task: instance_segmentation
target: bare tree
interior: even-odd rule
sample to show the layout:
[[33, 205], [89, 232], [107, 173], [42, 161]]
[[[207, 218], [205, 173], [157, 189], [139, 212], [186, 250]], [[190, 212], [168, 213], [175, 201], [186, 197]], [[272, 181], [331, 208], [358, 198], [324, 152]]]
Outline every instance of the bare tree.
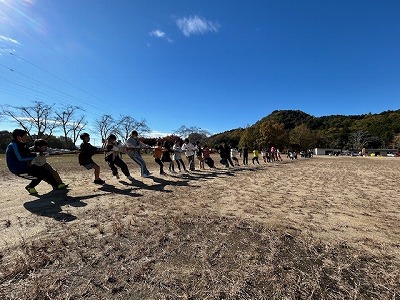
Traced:
[[2, 108], [2, 114], [10, 118], [25, 130], [27, 131], [31, 137], [35, 133], [31, 133], [34, 128], [36, 132], [35, 134], [37, 138], [45, 138], [52, 135], [53, 131], [58, 125], [53, 115], [53, 105], [48, 105], [43, 102], [39, 101], [34, 101], [32, 106], [22, 106], [18, 107], [6, 106]]
[[151, 131], [150, 130], [146, 123], [146, 122], [145, 118], [139, 121], [130, 116], [121, 116], [120, 120], [117, 122], [118, 130], [118, 135], [125, 141], [129, 138], [130, 134], [133, 130], [135, 130], [141, 135], [142, 135]]
[[76, 145], [77, 140], [84, 128], [86, 127], [87, 123], [84, 119], [84, 116], [81, 116], [73, 121], [72, 120], [71, 127], [71, 132], [72, 136], [73, 144]]
[[350, 134], [350, 143], [353, 147], [353, 149], [357, 149], [360, 150], [368, 145], [369, 142], [371, 138], [369, 133], [366, 131], [358, 131]]
[[80, 123], [80, 121], [77, 128], [74, 120], [74, 118], [73, 120], [75, 113], [79, 110], [81, 110], [81, 108], [74, 106], [69, 105], [62, 108], [61, 111], [57, 111], [55, 112], [56, 116], [56, 120], [59, 124], [62, 130], [64, 135], [65, 143], [68, 144], [68, 139], [71, 132], [74, 131], [74, 132], [79, 129], [82, 130]]
[[100, 132], [101, 137], [103, 143], [109, 135], [109, 134], [113, 133], [117, 133], [118, 135], [118, 125], [114, 118], [110, 115], [106, 114], [99, 119], [95, 120], [96, 125], [96, 129]]
[[18, 124], [18, 126], [25, 130], [27, 132], [31, 139], [33, 139], [30, 134], [32, 126], [32, 125], [33, 124], [24, 122], [24, 121], [18, 114], [15, 108], [9, 105], [5, 105], [7, 106], [2, 106], [2, 110], [1, 114], [6, 117], [11, 118], [14, 122]]

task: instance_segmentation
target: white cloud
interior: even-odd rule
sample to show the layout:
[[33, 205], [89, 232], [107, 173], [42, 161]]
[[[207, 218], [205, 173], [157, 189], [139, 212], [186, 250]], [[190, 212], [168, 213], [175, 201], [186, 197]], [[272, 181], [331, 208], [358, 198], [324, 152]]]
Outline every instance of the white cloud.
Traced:
[[18, 41], [9, 37], [8, 37], [1, 35], [0, 36], [0, 40], [4, 40], [3, 41], [19, 45], [21, 45]]
[[155, 138], [168, 136], [172, 134], [173, 133], [169, 133], [157, 131], [151, 131], [151, 132], [146, 134], [146, 136], [150, 137], [151, 138]]
[[158, 38], [164, 39], [169, 42], [171, 43], [174, 41], [172, 40], [171, 39], [167, 37], [166, 33], [158, 29], [156, 29], [154, 30], [149, 33], [151, 37], [152, 36]]
[[218, 22], [212, 22], [202, 17], [196, 16], [190, 16], [187, 18], [182, 18], [177, 20], [176, 23], [178, 27], [186, 37], [188, 37], [195, 34], [204, 34], [210, 32], [214, 33], [218, 31], [221, 26]]
[[165, 37], [165, 32], [158, 30], [152, 30], [154, 31], [150, 32], [150, 35], [153, 36], [161, 38]]

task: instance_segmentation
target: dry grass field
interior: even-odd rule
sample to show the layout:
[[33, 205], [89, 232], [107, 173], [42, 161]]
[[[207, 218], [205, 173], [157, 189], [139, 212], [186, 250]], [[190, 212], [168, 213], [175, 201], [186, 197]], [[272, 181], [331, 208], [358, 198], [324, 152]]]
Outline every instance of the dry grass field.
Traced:
[[102, 177], [107, 183], [101, 187], [93, 184], [93, 173], [79, 166], [75, 155], [51, 156], [49, 162], [58, 169], [65, 182], [70, 184], [68, 191], [52, 191], [45, 182], [37, 187], [39, 197], [27, 195], [24, 187], [28, 182], [9, 173], [5, 167], [4, 156], [0, 156], [0, 299], [400, 299], [400, 158], [322, 157], [240, 167], [229, 169], [206, 170], [160, 176], [150, 156], [145, 157], [154, 176], [143, 179], [139, 177], [138, 167], [125, 156], [136, 182], [131, 183], [123, 178], [114, 180], [101, 155], [94, 158], [102, 166]]

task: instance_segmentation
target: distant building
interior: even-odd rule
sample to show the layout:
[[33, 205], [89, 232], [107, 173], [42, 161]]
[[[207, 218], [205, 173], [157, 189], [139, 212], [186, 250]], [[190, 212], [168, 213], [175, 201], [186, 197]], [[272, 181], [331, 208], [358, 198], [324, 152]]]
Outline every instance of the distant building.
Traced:
[[315, 148], [314, 151], [314, 155], [336, 155], [334, 154], [339, 153], [339, 155], [342, 151], [341, 149], [325, 148]]
[[398, 150], [396, 149], [366, 149], [365, 155], [368, 156], [398, 156]]
[[[353, 156], [357, 156], [359, 155], [359, 151], [353, 151], [345, 150], [330, 148], [315, 148], [314, 151], [314, 155], [342, 155]], [[394, 157], [399, 156], [398, 151], [397, 149], [365, 149], [365, 155], [368, 156], [385, 156]]]

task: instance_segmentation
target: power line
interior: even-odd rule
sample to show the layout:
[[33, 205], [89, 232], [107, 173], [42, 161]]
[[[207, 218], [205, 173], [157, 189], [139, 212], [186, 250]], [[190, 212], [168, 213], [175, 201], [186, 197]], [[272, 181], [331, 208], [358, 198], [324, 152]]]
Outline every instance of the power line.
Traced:
[[113, 108], [117, 108], [109, 103], [110, 102], [105, 101], [98, 97], [86, 91], [70, 82], [69, 82], [50, 72], [39, 66], [38, 66], [31, 62], [17, 55], [10, 52], [8, 53], [13, 56], [14, 56], [23, 61], [37, 68], [50, 75], [59, 80], [63, 81], [63, 82], [68, 84], [86, 94], [106, 104], [111, 106]]
[[[100, 111], [97, 106], [91, 104], [73, 96], [66, 93], [50, 86], [32, 78], [17, 71], [7, 67], [0, 63], [0, 66], [18, 74], [19, 75], [35, 82], [44, 86], [48, 88], [56, 91], [68, 97], [72, 98], [76, 100], [80, 103], [83, 103], [95, 109], [96, 110]], [[23, 88], [26, 89], [30, 90], [34, 92], [41, 93], [43, 94], [43, 92], [39, 90], [27, 86], [19, 83], [13, 82], [6, 78], [2, 78], [5, 80], [2, 82], [6, 81]], [[51, 95], [44, 95], [47, 96], [51, 101]], [[60, 100], [65, 101], [64, 97]], [[99, 117], [102, 115], [98, 115]]]
[[[81, 100], [60, 90], [59, 90], [48, 85], [30, 77], [21, 73], [21, 72], [15, 70], [7, 67], [0, 63], [0, 67], [1, 66], [5, 68], [8, 69], [12, 72], [14, 72], [21, 76], [22, 76], [31, 80], [46, 87], [54, 90], [68, 97], [70, 97], [76, 99], [76, 100], [81, 101]], [[88, 103], [85, 103], [88, 105], [94, 107], [92, 108], [97, 108], [97, 107]]]
[[[64, 54], [53, 47], [40, 38], [35, 34], [31, 32], [29, 32], [20, 26], [15, 23], [12, 24], [12, 25], [22, 31], [29, 37], [31, 38], [32, 37], [44, 45], [63, 58], [67, 60], [76, 66], [80, 68], [82, 68], [81, 66], [69, 57], [65, 55]], [[93, 77], [107, 85], [112, 89], [114, 88], [110, 85], [110, 83], [96, 76], [91, 72], [87, 72]]]

